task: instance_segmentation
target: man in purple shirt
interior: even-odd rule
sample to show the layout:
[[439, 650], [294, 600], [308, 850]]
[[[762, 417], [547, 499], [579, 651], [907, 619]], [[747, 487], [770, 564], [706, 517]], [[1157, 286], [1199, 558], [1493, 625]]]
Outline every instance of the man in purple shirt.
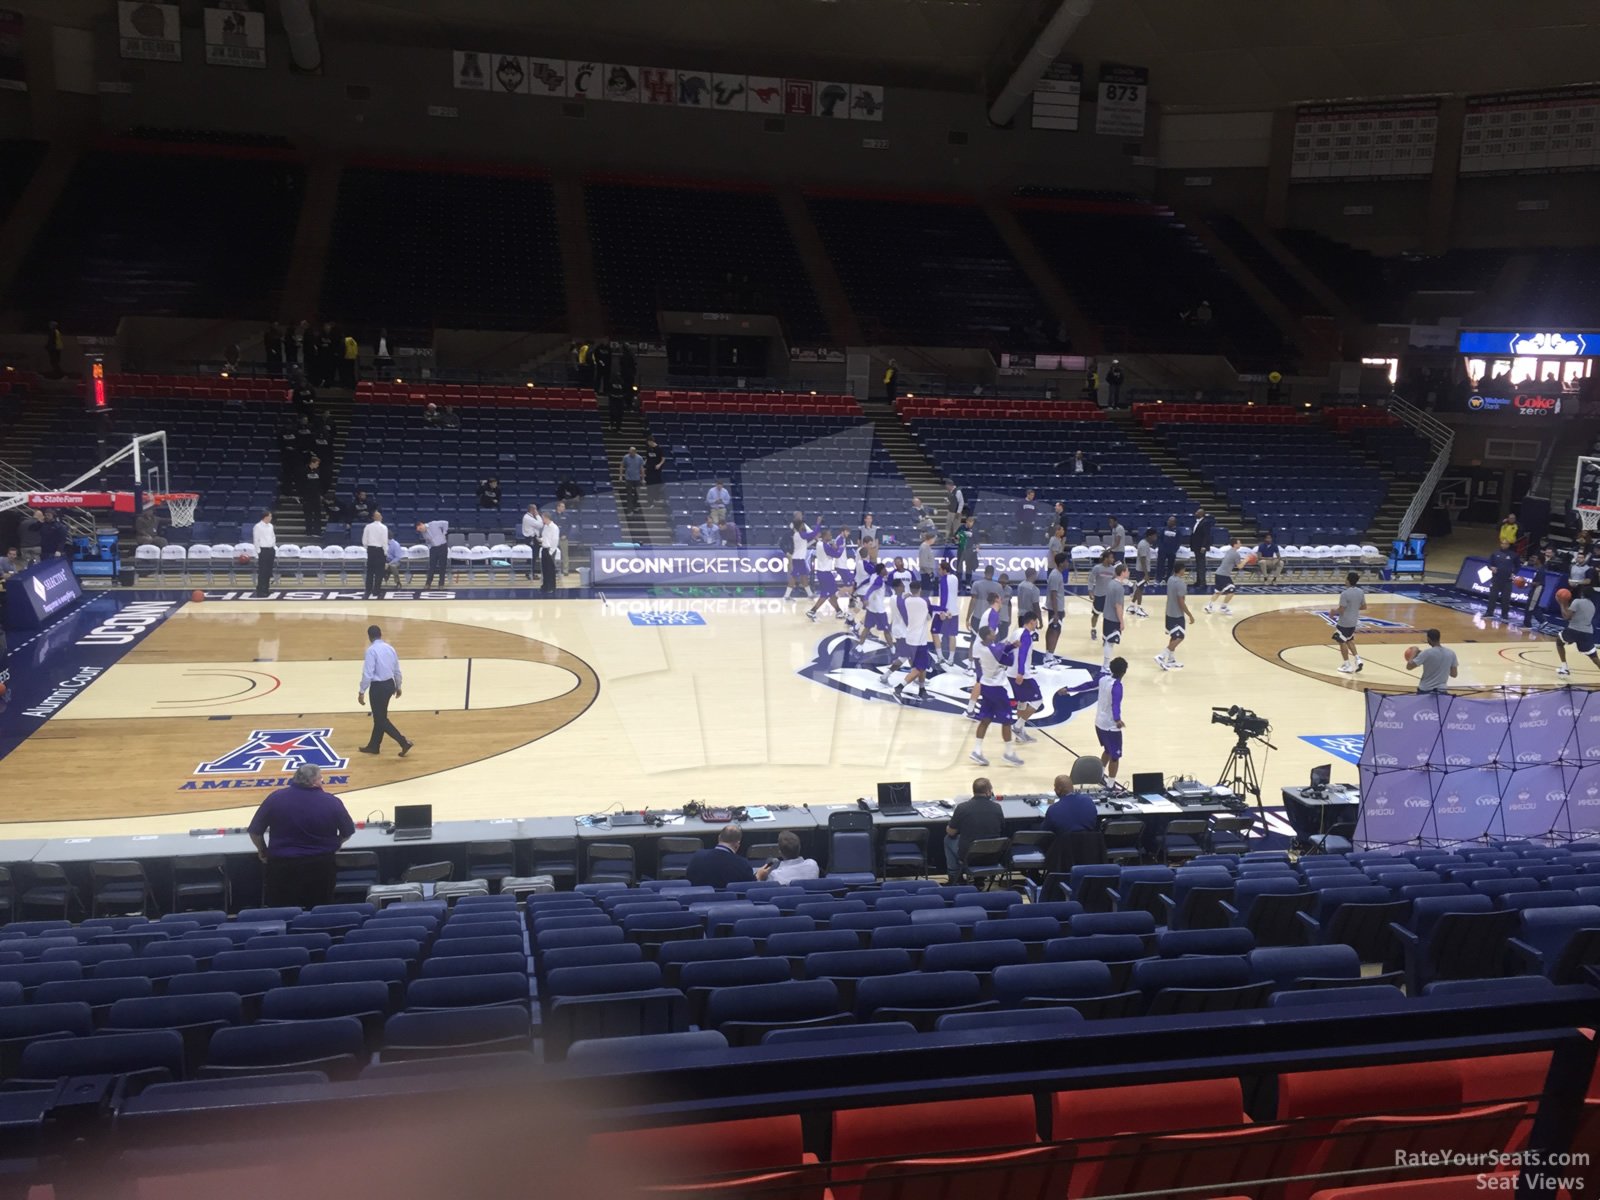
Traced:
[[295, 905], [305, 908], [333, 902], [336, 873], [336, 853], [356, 829], [343, 801], [323, 789], [320, 768], [304, 764], [297, 769], [289, 786], [272, 792], [259, 807], [247, 830], [265, 867], [264, 903], [269, 906]]

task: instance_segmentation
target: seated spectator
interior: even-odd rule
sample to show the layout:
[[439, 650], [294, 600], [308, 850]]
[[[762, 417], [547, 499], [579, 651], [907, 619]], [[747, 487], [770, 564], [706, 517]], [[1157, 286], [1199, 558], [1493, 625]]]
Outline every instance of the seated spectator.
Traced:
[[145, 509], [136, 516], [133, 523], [136, 545], [150, 545], [164, 548], [168, 543], [167, 539], [159, 536], [160, 520], [155, 507]]
[[1086, 794], [1074, 792], [1070, 775], [1062, 774], [1054, 779], [1054, 791], [1057, 798], [1046, 811], [1042, 827], [1058, 836], [1079, 832], [1089, 832], [1098, 828], [1098, 811], [1094, 800]]
[[698, 851], [691, 855], [686, 866], [686, 878], [691, 886], [725, 887], [729, 883], [753, 881], [756, 876], [752, 864], [739, 853], [743, 832], [739, 825], [731, 824], [721, 830], [715, 847]]
[[323, 494], [324, 519], [328, 522], [348, 525], [353, 523], [356, 515], [354, 505], [340, 500], [331, 488]]
[[555, 496], [558, 501], [564, 502], [572, 508], [578, 507], [584, 494], [581, 488], [569, 477], [565, 477], [556, 485]]
[[377, 510], [378, 506], [375, 498], [369, 495], [365, 488], [357, 488], [353, 500], [354, 518], [364, 523], [373, 520], [373, 513]]
[[1004, 820], [1002, 807], [994, 797], [991, 781], [985, 777], [978, 777], [973, 782], [973, 795], [955, 809], [947, 826], [945, 842], [946, 867], [951, 882], [957, 881], [964, 872], [968, 852], [974, 841], [1004, 836]]
[[22, 565], [17, 547], [11, 547], [6, 552], [4, 557], [0, 559], [0, 582], [21, 570]]
[[443, 415], [435, 402], [428, 402], [424, 410], [424, 420], [427, 425], [434, 428], [442, 427]]
[[779, 862], [762, 866], [755, 873], [757, 879], [786, 885], [798, 880], [820, 878], [819, 866], [815, 860], [802, 856], [799, 836], [793, 831], [785, 830], [778, 836]]
[[1275, 541], [1273, 531], [1267, 529], [1256, 549], [1257, 561], [1263, 584], [1276, 582], [1283, 569], [1283, 561], [1279, 547]]
[[690, 544], [701, 544], [711, 546], [720, 546], [722, 542], [720, 527], [710, 513], [705, 522], [700, 524], [688, 526], [688, 536]]
[[477, 504], [480, 509], [500, 509], [502, 501], [500, 484], [497, 478], [491, 478], [480, 481], [477, 493]]
[[721, 540], [724, 547], [739, 548], [742, 544], [740, 527], [731, 520], [725, 520], [720, 527]]

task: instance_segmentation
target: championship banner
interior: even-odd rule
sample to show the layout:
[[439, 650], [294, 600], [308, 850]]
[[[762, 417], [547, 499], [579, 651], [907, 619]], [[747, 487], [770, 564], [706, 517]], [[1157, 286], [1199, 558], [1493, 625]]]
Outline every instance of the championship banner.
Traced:
[[24, 26], [22, 14], [13, 10], [0, 8], [0, 90], [27, 91], [23, 38]]
[[1577, 87], [1467, 97], [1459, 171], [1463, 174], [1555, 172], [1600, 168], [1600, 85], [1590, 84]]
[[1096, 117], [1096, 134], [1138, 139], [1144, 137], [1147, 116], [1149, 72], [1146, 68], [1104, 62], [1100, 67]]
[[121, 58], [176, 62], [182, 59], [181, 30], [178, 5], [173, 3], [157, 3], [150, 0], [118, 0], [119, 41]]
[[[886, 90], [880, 85], [776, 77], [533, 57], [489, 52], [452, 51], [452, 85], [459, 90], [707, 109], [723, 112], [739, 112], [883, 122]], [[253, 17], [255, 0], [212, 0], [220, 5], [249, 4]], [[208, 59], [211, 53], [211, 28], [208, 16]]]
[[1058, 61], [1050, 64], [1033, 89], [1031, 126], [1036, 129], [1075, 131], [1079, 129], [1082, 82], [1082, 69], [1079, 63]]
[[1297, 109], [1290, 178], [1297, 180], [1425, 177], [1433, 172], [1439, 101], [1429, 98], [1386, 102], [1371, 101], [1301, 106]]
[[214, 5], [204, 8], [205, 50], [208, 64], [261, 69], [266, 68], [266, 19], [256, 0], [214, 0]]

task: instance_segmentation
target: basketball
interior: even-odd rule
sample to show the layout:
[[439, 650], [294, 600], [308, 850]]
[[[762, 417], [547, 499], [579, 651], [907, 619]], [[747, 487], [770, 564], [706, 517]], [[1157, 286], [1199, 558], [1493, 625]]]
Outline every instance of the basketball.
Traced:
[[7, 684], [0, 682], [0, 696], [4, 696], [8, 689]]
[[1404, 652], [1405, 661], [1409, 663], [1416, 657], [1420, 650], [1415, 646], [1408, 646]]
[[1555, 596], [1557, 600], [1563, 604], [1569, 604], [1572, 598], [1572, 594], [1570, 590], [1566, 588], [1561, 588], [1556, 591]]
[[1246, 567], [1251, 567], [1257, 564], [1259, 556], [1253, 552], [1244, 556], [1241, 562], [1241, 566]]
[[199, 603], [203, 602], [206, 598], [205, 591], [196, 588], [191, 594], [191, 598], [192, 602]]
[[247, 565], [251, 562], [249, 554], [239, 554], [236, 559], [236, 564], [242, 566]]

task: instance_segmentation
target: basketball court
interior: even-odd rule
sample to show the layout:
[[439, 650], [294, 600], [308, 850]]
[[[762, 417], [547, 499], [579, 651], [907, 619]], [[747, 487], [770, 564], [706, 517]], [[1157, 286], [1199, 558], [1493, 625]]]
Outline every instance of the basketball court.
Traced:
[[[318, 762], [358, 819], [408, 803], [432, 803], [436, 819], [583, 814], [613, 808], [674, 808], [691, 799], [732, 805], [840, 802], [871, 793], [877, 780], [909, 780], [920, 799], [966, 796], [974, 774], [990, 774], [999, 792], [1044, 792], [1077, 753], [1097, 752], [1092, 704], [1102, 649], [1088, 638], [1088, 601], [1072, 596], [1055, 666], [1038, 664], [1051, 711], [1036, 718], [1022, 768], [1003, 764], [998, 730], [988, 735], [989, 769], [968, 762], [974, 726], [961, 712], [972, 676], [955, 670], [933, 678], [928, 702], [899, 705], [873, 668], [885, 661], [882, 648], [857, 654], [842, 621], [806, 621], [803, 605], [774, 598], [707, 596], [536, 599], [521, 593], [400, 594], [379, 603], [312, 591], [263, 600], [220, 589], [198, 603], [188, 593], [100, 592], [48, 630], [12, 646], [12, 683], [0, 714], [0, 764], [7, 838], [159, 833], [244, 824], [259, 800], [301, 761]], [[1466, 601], [1433, 584], [1371, 593], [1360, 636], [1365, 670], [1342, 676], [1329, 613], [1337, 586], [1240, 594], [1230, 616], [1202, 613], [1205, 597], [1190, 598], [1196, 619], [1178, 654], [1185, 668], [1164, 672], [1152, 659], [1166, 643], [1160, 617], [1131, 621], [1120, 652], [1127, 658], [1125, 775], [1142, 769], [1216, 782], [1235, 737], [1210, 719], [1212, 706], [1242, 705], [1270, 721], [1272, 750], [1254, 745], [1269, 807], [1316, 764], [1335, 760], [1334, 779], [1355, 782], [1365, 690], [1414, 691], [1401, 654], [1434, 625], [1461, 657], [1460, 689], [1489, 685], [1556, 686], [1553, 640], [1483, 619]], [[391, 715], [418, 748], [402, 761], [391, 742], [379, 758], [358, 753], [371, 723], [356, 697], [367, 624], [377, 622], [401, 655], [405, 685]], [[1572, 684], [1600, 684], [1600, 672], [1575, 655]]]

